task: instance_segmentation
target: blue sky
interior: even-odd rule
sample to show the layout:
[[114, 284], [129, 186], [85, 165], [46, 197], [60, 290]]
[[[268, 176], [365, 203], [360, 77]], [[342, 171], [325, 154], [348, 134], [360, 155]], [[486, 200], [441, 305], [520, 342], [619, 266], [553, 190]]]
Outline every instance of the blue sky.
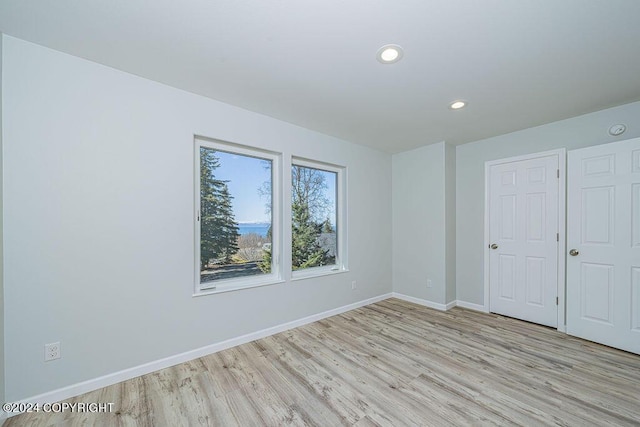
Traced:
[[271, 216], [266, 211], [267, 198], [260, 195], [259, 190], [265, 182], [271, 180], [271, 162], [261, 159], [218, 151], [216, 155], [220, 160], [220, 166], [215, 172], [216, 178], [229, 181], [227, 185], [231, 194], [234, 198], [232, 202], [235, 216], [237, 222], [271, 222]]
[[[271, 222], [271, 215], [266, 210], [267, 198], [260, 195], [259, 191], [263, 183], [271, 179], [271, 161], [219, 151], [216, 151], [216, 155], [220, 160], [220, 166], [214, 172], [217, 179], [228, 180], [229, 191], [234, 198], [232, 202], [236, 221], [240, 223], [251, 222]], [[327, 182], [326, 196], [331, 202], [335, 207], [336, 191], [335, 173], [326, 172]], [[336, 220], [331, 217], [332, 223]]]

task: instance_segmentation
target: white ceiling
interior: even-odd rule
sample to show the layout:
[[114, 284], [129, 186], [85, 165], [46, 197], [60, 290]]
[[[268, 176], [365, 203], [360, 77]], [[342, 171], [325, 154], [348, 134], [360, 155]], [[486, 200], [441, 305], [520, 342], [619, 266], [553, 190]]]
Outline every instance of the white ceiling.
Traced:
[[[0, 32], [33, 42], [333, 136], [393, 153], [444, 140], [459, 144], [640, 100], [640, 0], [279, 0], [111, 0], [107, 1], [49, 0], [0, 0]], [[392, 42], [404, 47], [404, 58], [394, 65], [380, 64], [374, 56], [379, 47]], [[448, 103], [459, 98], [468, 99], [469, 107], [459, 111], [448, 110]]]

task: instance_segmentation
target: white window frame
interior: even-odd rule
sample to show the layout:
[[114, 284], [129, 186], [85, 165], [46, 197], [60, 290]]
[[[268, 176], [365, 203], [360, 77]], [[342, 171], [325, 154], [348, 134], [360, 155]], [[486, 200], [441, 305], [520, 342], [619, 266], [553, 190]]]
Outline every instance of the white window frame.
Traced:
[[[303, 270], [293, 270], [290, 258], [288, 264], [291, 271], [291, 281], [299, 280], [308, 278], [334, 274], [348, 271], [347, 236], [347, 199], [346, 195], [347, 179], [347, 169], [346, 167], [299, 157], [291, 157], [291, 166], [299, 166], [316, 169], [329, 172], [336, 173], [336, 230], [337, 236], [336, 259], [336, 263], [331, 265], [307, 268]], [[288, 190], [290, 194], [292, 190], [291, 175], [291, 169], [289, 169], [289, 176], [288, 180], [289, 184]], [[289, 221], [291, 223], [292, 219], [290, 214]], [[289, 211], [291, 214], [291, 206], [289, 206]], [[292, 244], [290, 240], [289, 243], [290, 248]]]
[[[281, 183], [282, 169], [281, 154], [269, 151], [195, 135], [194, 140], [194, 172], [195, 177], [194, 206], [195, 241], [194, 248], [194, 297], [255, 287], [275, 284], [283, 282], [282, 275], [283, 270], [282, 263], [282, 196]], [[271, 273], [258, 275], [218, 280], [204, 284], [200, 283], [200, 188], [200, 147], [207, 148], [230, 153], [268, 160], [272, 161], [272, 197], [271, 204], [272, 226], [272, 264]]]

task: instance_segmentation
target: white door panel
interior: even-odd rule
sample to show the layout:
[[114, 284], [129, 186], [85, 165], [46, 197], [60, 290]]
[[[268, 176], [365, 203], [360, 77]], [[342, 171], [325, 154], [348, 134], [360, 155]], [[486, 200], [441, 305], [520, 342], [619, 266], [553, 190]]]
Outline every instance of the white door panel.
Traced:
[[632, 296], [631, 300], [632, 320], [632, 324], [631, 328], [635, 333], [640, 333], [640, 268], [634, 267], [632, 270], [632, 280], [631, 284], [632, 288], [631, 290]]
[[582, 296], [581, 303], [580, 316], [586, 319], [612, 325], [614, 277], [614, 265], [586, 263], [581, 263], [580, 280], [581, 287], [580, 291]]
[[546, 271], [545, 267], [546, 259], [539, 257], [526, 257], [525, 274], [526, 279], [525, 283], [526, 291], [526, 296], [525, 303], [543, 307], [545, 299], [545, 283]]
[[636, 183], [632, 185], [632, 213], [633, 211], [632, 220], [632, 244], [631, 242], [633, 248], [640, 248], [640, 184]]
[[498, 254], [499, 262], [499, 298], [503, 300], [514, 301], [515, 297], [516, 267], [516, 259], [514, 255]]
[[568, 158], [568, 198], [567, 247], [577, 251], [576, 256], [567, 256], [567, 332], [573, 335], [640, 354], [640, 287], [640, 143], [639, 139], [625, 141], [570, 151]]
[[558, 264], [557, 243], [559, 199], [559, 187], [557, 175], [558, 165], [558, 154], [540, 157], [495, 164], [489, 168], [489, 239], [496, 249], [490, 249], [489, 260], [489, 293], [490, 311], [550, 326], [557, 326], [558, 311], [556, 303]]
[[613, 245], [614, 225], [615, 186], [603, 186], [605, 187], [585, 188], [582, 189], [582, 206], [583, 218], [581, 240], [582, 244], [595, 245], [605, 245], [610, 247]]

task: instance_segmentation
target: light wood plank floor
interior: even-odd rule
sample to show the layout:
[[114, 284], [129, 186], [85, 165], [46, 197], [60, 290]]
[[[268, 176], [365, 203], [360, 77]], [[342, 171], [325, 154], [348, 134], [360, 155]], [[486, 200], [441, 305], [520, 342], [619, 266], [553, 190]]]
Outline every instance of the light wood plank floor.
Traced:
[[335, 426], [468, 425], [560, 425], [583, 426], [640, 425], [640, 356], [627, 353], [571, 337], [548, 328], [508, 318], [455, 308], [447, 312], [440, 312], [395, 299], [390, 299], [173, 367], [156, 372], [74, 398], [69, 402], [114, 402], [116, 411], [111, 414], [23, 414], [9, 419], [5, 426], [200, 426], [264, 426], [299, 425]]

